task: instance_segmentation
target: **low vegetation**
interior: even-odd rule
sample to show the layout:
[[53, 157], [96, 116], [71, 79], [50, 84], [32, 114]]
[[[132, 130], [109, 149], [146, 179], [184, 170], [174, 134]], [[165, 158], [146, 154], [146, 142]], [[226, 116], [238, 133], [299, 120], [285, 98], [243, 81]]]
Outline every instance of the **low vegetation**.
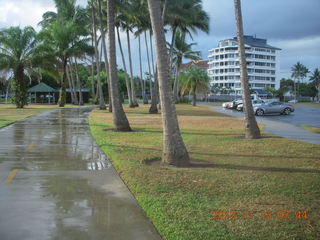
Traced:
[[160, 115], [149, 115], [147, 106], [125, 110], [134, 132], [113, 132], [112, 114], [96, 110], [90, 114], [90, 124], [92, 133], [102, 150], [106, 153], [121, 176], [135, 196], [141, 206], [164, 238], [172, 240], [219, 239], [319, 239], [319, 213], [320, 181], [319, 158], [320, 150], [317, 145], [281, 138], [262, 132], [264, 137], [258, 140], [244, 140], [243, 120], [209, 111], [206, 107], [193, 107], [186, 105], [176, 105], [183, 138], [188, 148], [193, 165], [188, 168], [178, 168], [161, 166], [159, 161], [162, 151], [162, 127]]

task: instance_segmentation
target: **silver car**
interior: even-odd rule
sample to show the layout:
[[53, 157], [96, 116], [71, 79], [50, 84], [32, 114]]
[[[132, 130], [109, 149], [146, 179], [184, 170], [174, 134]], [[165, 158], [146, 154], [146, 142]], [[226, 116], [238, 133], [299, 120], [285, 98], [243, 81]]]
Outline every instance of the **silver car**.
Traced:
[[254, 107], [254, 111], [256, 115], [261, 116], [265, 114], [272, 114], [276, 113], [288, 115], [295, 110], [293, 105], [280, 102], [276, 101], [272, 102], [271, 102], [263, 104], [259, 106]]

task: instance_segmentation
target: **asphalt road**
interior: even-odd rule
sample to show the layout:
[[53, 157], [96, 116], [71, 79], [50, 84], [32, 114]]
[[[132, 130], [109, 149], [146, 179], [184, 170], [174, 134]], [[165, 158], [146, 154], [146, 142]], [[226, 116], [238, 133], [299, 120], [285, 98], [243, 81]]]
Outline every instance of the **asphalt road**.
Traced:
[[101, 151], [91, 136], [87, 118], [90, 108], [80, 108], [76, 109], [59, 109], [28, 118], [0, 130], [0, 240], [49, 240], [53, 239], [62, 240], [157, 240], [161, 239], [153, 226], [139, 206], [135, 199], [105, 156]]
[[[300, 125], [303, 124], [311, 126], [320, 127], [320, 108], [316, 107], [302, 106], [295, 106], [295, 112], [289, 115], [278, 115], [280, 114], [267, 115], [259, 117], [257, 116], [256, 118], [258, 122], [265, 124], [265, 130], [279, 136], [287, 138], [311, 143], [320, 144], [320, 134], [313, 133], [302, 128]], [[212, 109], [221, 113], [232, 116], [237, 117], [243, 118], [244, 116], [243, 112], [239, 112], [235, 110], [225, 109], [220, 106], [222, 105], [212, 104], [208, 103], [207, 105]]]

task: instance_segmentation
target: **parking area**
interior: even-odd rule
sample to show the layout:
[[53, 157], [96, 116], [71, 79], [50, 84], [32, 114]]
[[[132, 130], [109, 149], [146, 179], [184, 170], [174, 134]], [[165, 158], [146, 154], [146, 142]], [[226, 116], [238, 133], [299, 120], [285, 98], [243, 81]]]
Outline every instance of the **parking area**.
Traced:
[[[313, 143], [320, 144], [320, 134], [313, 133], [306, 130], [301, 127], [301, 124], [308, 125], [306, 126], [320, 127], [320, 107], [306, 106], [295, 106], [295, 111], [289, 115], [269, 114], [271, 115], [257, 116], [256, 118], [258, 122], [265, 124], [265, 130], [279, 136], [302, 141]], [[231, 116], [238, 117], [243, 117], [244, 113], [236, 110], [232, 110], [223, 108], [220, 104], [210, 104], [209, 102], [208, 106], [215, 111], [217, 111]]]

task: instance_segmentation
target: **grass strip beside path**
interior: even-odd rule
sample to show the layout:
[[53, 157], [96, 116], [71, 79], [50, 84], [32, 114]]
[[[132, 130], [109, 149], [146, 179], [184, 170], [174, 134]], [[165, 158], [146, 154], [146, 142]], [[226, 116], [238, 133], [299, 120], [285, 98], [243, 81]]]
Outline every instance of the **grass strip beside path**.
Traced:
[[[0, 128], [4, 127], [11, 124], [16, 121], [21, 120], [32, 115], [38, 114], [42, 112], [58, 108], [60, 108], [56, 105], [41, 105], [31, 104], [26, 106], [22, 109], [17, 109], [15, 105], [11, 104], [0, 104]], [[66, 107], [76, 107], [78, 106], [72, 105], [66, 105]]]
[[178, 104], [177, 108], [182, 135], [192, 158], [196, 163], [193, 167], [185, 168], [164, 167], [159, 164], [145, 164], [145, 160], [160, 159], [162, 150], [162, 131], [160, 115], [148, 115], [148, 106], [131, 109], [125, 108], [129, 120], [135, 132], [112, 132], [112, 115], [105, 111], [94, 110], [90, 115], [91, 132], [101, 148], [111, 160], [114, 166], [135, 196], [141, 206], [164, 238], [168, 240], [257, 239], [319, 239], [320, 183], [319, 157], [320, 149], [318, 145], [290, 140], [270, 135], [258, 140], [243, 140], [243, 120], [210, 111], [207, 107], [195, 107]]
[[302, 124], [301, 123], [301, 127], [311, 132], [315, 133], [320, 134], [320, 128], [306, 125]]

